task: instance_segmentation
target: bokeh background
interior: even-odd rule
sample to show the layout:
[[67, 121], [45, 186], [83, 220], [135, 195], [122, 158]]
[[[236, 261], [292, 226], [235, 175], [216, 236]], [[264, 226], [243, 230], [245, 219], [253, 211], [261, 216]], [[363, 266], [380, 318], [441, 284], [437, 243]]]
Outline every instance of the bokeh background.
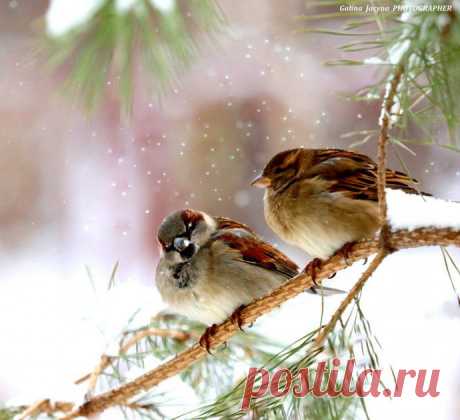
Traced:
[[[48, 71], [45, 59], [33, 53], [50, 3], [45, 0], [5, 0], [0, 3], [0, 269], [0, 401], [28, 402], [61, 393], [73, 394], [71, 382], [93, 367], [118, 330], [138, 306], [148, 317], [163, 308], [154, 286], [154, 266], [159, 255], [154, 232], [164, 216], [177, 208], [191, 207], [241, 220], [278, 245], [301, 265], [308, 261], [300, 252], [277, 242], [262, 218], [262, 191], [250, 189], [249, 182], [274, 153], [291, 147], [348, 147], [352, 141], [340, 135], [353, 130], [375, 128], [379, 113], [378, 103], [372, 105], [340, 99], [338, 93], [352, 91], [374, 81], [375, 69], [372, 65], [362, 68], [324, 67], [324, 60], [341, 57], [335, 38], [299, 33], [304, 23], [295, 17], [307, 13], [304, 0], [246, 2], [225, 0], [220, 3], [229, 25], [210, 42], [204, 35], [198, 56], [177, 82], [160, 97], [144, 87], [148, 82], [148, 73], [136, 73], [133, 115], [126, 119], [120, 110], [120, 101], [108, 79], [103, 99], [96, 111], [88, 114], [78, 101], [61, 93], [61, 75]], [[406, 251], [389, 258], [365, 290], [363, 301], [386, 354], [396, 368], [441, 368], [440, 397], [433, 399], [407, 396], [399, 401], [371, 401], [371, 418], [405, 417], [459, 419], [460, 364], [458, 331], [460, 311], [443, 266], [440, 249]], [[399, 149], [412, 174], [422, 182], [423, 189], [445, 199], [460, 200], [460, 156], [452, 151], [426, 146], [413, 146], [416, 156]], [[265, 328], [286, 339], [298, 337], [319, 319], [317, 302], [304, 296], [265, 322]], [[333, 280], [336, 286], [347, 288], [363, 268], [355, 267]], [[115, 289], [106, 291], [112, 269], [118, 260]], [[370, 142], [358, 149], [375, 157], [375, 142]], [[398, 158], [390, 150], [390, 166], [400, 169]], [[326, 22], [333, 27], [341, 22]]]

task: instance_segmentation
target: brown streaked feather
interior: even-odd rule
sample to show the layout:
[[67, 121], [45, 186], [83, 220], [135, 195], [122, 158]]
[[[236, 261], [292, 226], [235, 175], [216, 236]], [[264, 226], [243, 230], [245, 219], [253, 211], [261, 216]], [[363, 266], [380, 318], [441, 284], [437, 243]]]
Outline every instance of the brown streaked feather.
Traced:
[[245, 224], [241, 223], [229, 218], [223, 217], [214, 217], [214, 218], [217, 222], [217, 227], [219, 230], [230, 229], [241, 229], [246, 231], [253, 235], [257, 235], [255, 233], [250, 227]]
[[298, 266], [280, 251], [257, 237], [252, 235], [242, 236], [236, 234], [229, 231], [218, 236], [217, 238], [222, 241], [228, 246], [241, 254], [240, 260], [272, 271], [276, 271], [288, 277], [292, 277], [298, 274]]
[[[312, 165], [306, 173], [306, 177], [311, 178], [318, 176], [324, 179], [332, 182], [329, 191], [334, 192], [341, 192], [351, 198], [377, 201], [377, 164], [371, 159], [365, 155], [339, 149], [316, 149], [313, 154]], [[386, 169], [386, 188], [400, 189], [410, 193], [417, 193], [416, 186], [418, 182], [402, 172]]]

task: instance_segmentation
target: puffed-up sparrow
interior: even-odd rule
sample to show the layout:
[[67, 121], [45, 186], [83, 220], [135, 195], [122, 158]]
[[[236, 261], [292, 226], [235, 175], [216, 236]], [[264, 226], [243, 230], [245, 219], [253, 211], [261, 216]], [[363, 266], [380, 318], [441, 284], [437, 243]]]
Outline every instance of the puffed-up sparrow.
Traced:
[[[163, 220], [158, 231], [158, 238], [161, 248], [161, 257], [156, 270], [156, 284], [163, 299], [173, 310], [190, 318], [204, 323], [208, 325], [220, 323], [233, 314], [242, 306], [269, 293], [284, 282], [299, 273], [297, 265], [281, 252], [261, 238], [246, 225], [224, 217], [213, 217], [203, 212], [189, 209], [184, 209], [172, 213]], [[342, 291], [322, 287], [311, 291], [328, 294]], [[204, 340], [207, 349], [209, 344]]]
[[[373, 237], [379, 227], [377, 189], [377, 165], [370, 157], [359, 153], [337, 149], [308, 149], [299, 148], [281, 152], [274, 156], [267, 164], [260, 175], [251, 184], [265, 189], [264, 202], [265, 219], [271, 228], [281, 239], [306, 251], [311, 257], [325, 259], [340, 249], [346, 244]], [[417, 193], [416, 187], [417, 181], [402, 172], [386, 169], [386, 187], [403, 190], [412, 193]]]

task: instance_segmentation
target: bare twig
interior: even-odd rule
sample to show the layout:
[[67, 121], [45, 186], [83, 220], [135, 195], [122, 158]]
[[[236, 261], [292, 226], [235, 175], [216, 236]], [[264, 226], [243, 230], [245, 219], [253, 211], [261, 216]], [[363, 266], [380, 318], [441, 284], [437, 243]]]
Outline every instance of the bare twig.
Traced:
[[[94, 397], [64, 417], [63, 420], [69, 420], [81, 416], [89, 416], [103, 411], [109, 407], [124, 404], [131, 398], [143, 390], [147, 390], [186, 369], [194, 363], [207, 356], [207, 351], [198, 344], [196, 344], [172, 359], [132, 381], [117, 388]], [[242, 325], [247, 325], [252, 323], [258, 318], [276, 308], [289, 299], [301, 293], [312, 286], [313, 282], [312, 278], [306, 273], [301, 273], [275, 290], [269, 295], [255, 301], [244, 308], [241, 312]], [[435, 245], [453, 245], [460, 246], [460, 232], [449, 229], [423, 228], [411, 231], [403, 230], [388, 234], [388, 245], [394, 250], [406, 248]], [[376, 240], [369, 240], [352, 245], [346, 262], [341, 255], [335, 255], [330, 258], [317, 270], [316, 281], [321, 282], [332, 274], [348, 267], [347, 263], [354, 262], [372, 255], [380, 250], [380, 242]], [[214, 348], [225, 342], [240, 329], [229, 319], [218, 326], [209, 338], [210, 348]]]
[[27, 418], [28, 417], [32, 417], [44, 412], [47, 406], [50, 402], [50, 400], [48, 399], [42, 399], [44, 400], [40, 400], [26, 408], [21, 414], [19, 417], [19, 420], [23, 420]]
[[391, 114], [398, 88], [403, 74], [404, 68], [401, 63], [396, 69], [387, 87], [381, 110], [380, 123], [380, 132], [378, 142], [378, 157], [377, 180], [378, 199], [380, 228], [380, 251], [368, 268], [350, 291], [347, 296], [335, 312], [327, 325], [319, 332], [315, 342], [315, 346], [320, 346], [328, 335], [334, 328], [337, 322], [345, 310], [362, 289], [367, 281], [383, 260], [387, 254], [391, 252], [388, 242], [389, 232], [390, 230], [387, 221], [387, 205], [385, 192], [386, 180], [386, 146], [389, 136], [389, 131], [391, 127]]
[[377, 161], [378, 165], [377, 174], [377, 186], [378, 194], [379, 214], [382, 237], [388, 233], [386, 218], [387, 214], [387, 206], [385, 194], [386, 176], [386, 146], [389, 136], [389, 131], [391, 127], [391, 115], [392, 109], [395, 103], [395, 99], [397, 94], [397, 90], [404, 72], [404, 67], [401, 63], [396, 69], [391, 79], [388, 84], [382, 106], [380, 120], [380, 133], [378, 143], [378, 154]]
[[360, 292], [366, 282], [376, 270], [383, 260], [387, 254], [386, 253], [385, 249], [380, 249], [378, 253], [375, 257], [372, 262], [360, 278], [355, 284], [346, 297], [342, 302], [338, 308], [334, 313], [329, 323], [322, 328], [315, 341], [315, 346], [320, 347], [326, 338], [333, 330], [337, 322], [340, 318], [346, 309], [349, 305]]
[[[125, 342], [121, 342], [118, 354], [121, 355], [126, 354], [130, 348], [137, 344], [138, 342], [147, 337], [157, 336], [158, 337], [168, 337], [178, 341], [185, 341], [191, 338], [198, 338], [192, 336], [192, 334], [184, 331], [167, 329], [152, 328], [150, 328], [139, 331], [131, 337]], [[99, 362], [93, 372], [87, 374], [75, 381], [75, 384], [79, 384], [89, 379], [88, 393], [91, 393], [95, 388], [97, 381], [97, 379], [104, 370], [110, 365], [112, 361], [119, 356], [111, 356], [103, 354], [101, 357]]]
[[18, 420], [23, 420], [29, 417], [33, 417], [38, 415], [42, 413], [51, 414], [57, 412], [68, 412], [72, 410], [74, 406], [73, 403], [65, 402], [52, 402], [48, 399], [43, 399], [33, 404], [24, 410], [18, 418]]

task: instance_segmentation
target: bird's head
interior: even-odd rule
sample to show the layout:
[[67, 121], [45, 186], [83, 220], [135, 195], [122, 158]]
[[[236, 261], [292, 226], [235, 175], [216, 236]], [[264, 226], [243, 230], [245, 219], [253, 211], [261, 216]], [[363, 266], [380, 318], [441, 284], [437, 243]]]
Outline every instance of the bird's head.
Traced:
[[307, 149], [298, 148], [296, 149], [286, 150], [275, 155], [267, 164], [260, 175], [255, 178], [252, 182], [251, 185], [261, 188], [270, 188], [276, 191], [286, 185], [294, 179], [300, 176], [305, 166], [309, 161], [308, 157], [310, 153]]
[[216, 222], [212, 217], [203, 212], [190, 209], [185, 209], [174, 212], [166, 217], [162, 222], [158, 230], [157, 237], [160, 245], [163, 258], [172, 264], [177, 264], [189, 261], [209, 239], [216, 229]]

